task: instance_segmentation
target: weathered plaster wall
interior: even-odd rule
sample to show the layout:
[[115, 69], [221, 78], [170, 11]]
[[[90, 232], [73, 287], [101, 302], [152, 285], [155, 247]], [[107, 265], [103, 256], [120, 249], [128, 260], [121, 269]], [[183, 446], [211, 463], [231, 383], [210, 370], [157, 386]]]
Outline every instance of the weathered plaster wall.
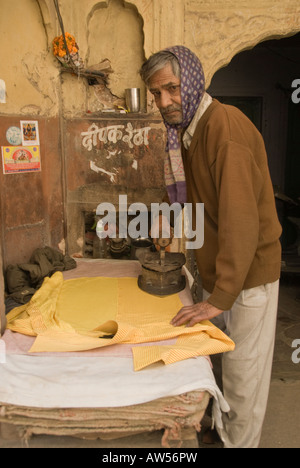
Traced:
[[[298, 0], [268, 0], [262, 1], [232, 0], [136, 0], [129, 1], [117, 0], [103, 0], [98, 2], [94, 0], [61, 0], [59, 4], [64, 22], [65, 30], [75, 35], [80, 48], [80, 55], [87, 66], [109, 57], [115, 72], [111, 80], [112, 91], [121, 94], [126, 87], [140, 85], [137, 70], [144, 57], [164, 47], [180, 43], [185, 44], [197, 53], [203, 62], [208, 84], [216, 70], [228, 63], [236, 53], [253, 46], [265, 39], [294, 34], [300, 30], [300, 6]], [[84, 81], [64, 74], [63, 81], [67, 85], [62, 88], [59, 76], [59, 65], [52, 54], [52, 39], [61, 32], [52, 0], [1, 0], [0, 31], [1, 45], [0, 49], [1, 75], [7, 86], [7, 104], [1, 104], [0, 114], [25, 114], [54, 116], [59, 114], [62, 104], [68, 113], [82, 115], [86, 110], [87, 99], [89, 88]]]
[[39, 4], [36, 0], [0, 0], [0, 61], [1, 65], [0, 75], [6, 84], [6, 104], [0, 104], [0, 115], [12, 115], [16, 114], [25, 115], [47, 115], [48, 117], [58, 115], [59, 103], [57, 83], [58, 72], [53, 56], [49, 52], [48, 39]]
[[[86, 119], [101, 118], [102, 105], [94, 87], [89, 85], [85, 78], [61, 72], [61, 66], [52, 54], [52, 39], [61, 33], [53, 0], [0, 0], [0, 78], [6, 82], [6, 104], [0, 104], [0, 144], [6, 145], [5, 131], [11, 125], [17, 125], [21, 118], [37, 119], [41, 127], [41, 150], [42, 172], [37, 174], [0, 175], [1, 237], [5, 264], [29, 258], [33, 248], [49, 243], [54, 247], [63, 245], [70, 225], [70, 212], [78, 213], [80, 204], [91, 207], [94, 198], [96, 207], [101, 198], [129, 190], [130, 182], [104, 180], [103, 174], [91, 170], [90, 161], [100, 156], [100, 147], [94, 147], [89, 159], [82, 150], [80, 133], [85, 130]], [[142, 86], [137, 71], [144, 58], [164, 47], [182, 43], [191, 48], [202, 59], [208, 86], [214, 73], [229, 62], [239, 51], [251, 48], [262, 40], [294, 34], [300, 30], [300, 0], [255, 0], [251, 2], [244, 0], [60, 0], [59, 4], [66, 31], [75, 35], [84, 65], [90, 66], [106, 58], [110, 59], [114, 72], [110, 80], [110, 92], [123, 100], [124, 88]], [[161, 175], [164, 141], [157, 113], [143, 116], [153, 128], [152, 151], [141, 162], [137, 177], [140, 185], [136, 197], [155, 198], [164, 189]], [[124, 171], [122, 160], [117, 160], [117, 170]], [[106, 158], [104, 169], [109, 169], [112, 161]], [[139, 118], [133, 120], [136, 129], [140, 126]], [[76, 233], [69, 242], [76, 244]], [[152, 107], [148, 101], [148, 111]]]

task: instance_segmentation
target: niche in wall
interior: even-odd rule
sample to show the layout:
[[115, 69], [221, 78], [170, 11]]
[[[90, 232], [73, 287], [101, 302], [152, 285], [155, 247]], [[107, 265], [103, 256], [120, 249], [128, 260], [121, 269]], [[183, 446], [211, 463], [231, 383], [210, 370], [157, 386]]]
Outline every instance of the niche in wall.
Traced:
[[[139, 70], [144, 60], [144, 43], [143, 20], [136, 7], [128, 2], [121, 0], [110, 0], [107, 2], [100, 2], [95, 5], [88, 18], [88, 43], [87, 66], [90, 67], [106, 59], [110, 61], [113, 72], [110, 76], [108, 86], [112, 94], [124, 100], [124, 90], [127, 88], [132, 88], [136, 87], [141, 88], [141, 102], [143, 103], [145, 99], [144, 85], [139, 75]], [[102, 109], [101, 96], [96, 87], [91, 86], [89, 92], [88, 101], [88, 108], [93, 112]]]

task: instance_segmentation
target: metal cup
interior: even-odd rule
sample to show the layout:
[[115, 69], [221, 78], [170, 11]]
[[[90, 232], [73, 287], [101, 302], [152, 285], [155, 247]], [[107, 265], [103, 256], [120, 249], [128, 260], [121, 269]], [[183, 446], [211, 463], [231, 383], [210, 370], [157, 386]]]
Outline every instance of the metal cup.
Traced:
[[130, 89], [125, 89], [125, 96], [126, 106], [129, 112], [133, 112], [136, 113], [140, 111], [140, 89], [138, 88], [128, 88]]

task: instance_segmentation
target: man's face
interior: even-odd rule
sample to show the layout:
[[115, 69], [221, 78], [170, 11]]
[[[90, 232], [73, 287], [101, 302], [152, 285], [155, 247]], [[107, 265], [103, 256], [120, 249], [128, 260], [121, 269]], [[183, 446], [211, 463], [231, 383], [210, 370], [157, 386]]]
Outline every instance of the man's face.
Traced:
[[152, 75], [149, 82], [149, 90], [154, 96], [156, 104], [161, 113], [162, 116], [165, 121], [170, 124], [180, 124], [183, 119], [181, 101], [180, 79], [174, 75], [171, 64], [167, 64], [166, 66]]

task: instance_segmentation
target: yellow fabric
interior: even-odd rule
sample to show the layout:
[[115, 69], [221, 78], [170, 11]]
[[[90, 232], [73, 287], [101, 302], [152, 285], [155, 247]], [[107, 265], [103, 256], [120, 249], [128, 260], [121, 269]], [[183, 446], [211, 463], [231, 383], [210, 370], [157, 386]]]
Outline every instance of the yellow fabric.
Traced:
[[[223, 332], [207, 321], [190, 328], [186, 327], [173, 327], [169, 322], [183, 305], [178, 295], [159, 297], [147, 294], [139, 289], [136, 278], [81, 278], [64, 281], [62, 273], [57, 271], [51, 278], [46, 278], [42, 286], [28, 304], [12, 310], [7, 317], [9, 330], [37, 337], [29, 352], [60, 352], [88, 350], [120, 343], [143, 343], [160, 341], [177, 337], [176, 343], [171, 345], [152, 345], [133, 348], [134, 369], [139, 370], [153, 363], [161, 360], [167, 364], [192, 357], [229, 351], [234, 349], [234, 344]], [[106, 334], [114, 335], [112, 339], [102, 338]]]

